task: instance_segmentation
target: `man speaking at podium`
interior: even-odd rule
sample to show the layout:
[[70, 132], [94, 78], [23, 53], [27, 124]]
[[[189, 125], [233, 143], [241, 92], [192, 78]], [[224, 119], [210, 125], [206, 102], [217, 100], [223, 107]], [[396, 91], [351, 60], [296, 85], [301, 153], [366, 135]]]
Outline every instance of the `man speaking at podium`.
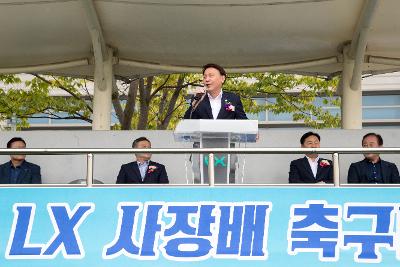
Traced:
[[[226, 78], [226, 71], [219, 65], [210, 63], [203, 66], [202, 71], [204, 88], [201, 88], [196, 91], [196, 95], [192, 98], [190, 106], [184, 115], [184, 119], [226, 119], [230, 120], [241, 119], [248, 119], [243, 109], [243, 106], [239, 96], [233, 93], [221, 91]], [[192, 155], [191, 160], [193, 163], [194, 183], [201, 183], [200, 160], [200, 155]], [[230, 168], [227, 170], [229, 178], [229, 183], [235, 183], [235, 167], [237, 160], [237, 155], [230, 155], [225, 160], [230, 162]], [[226, 173], [224, 177], [216, 174], [215, 183], [227, 183]], [[210, 139], [205, 147], [219, 147], [218, 141], [213, 145], [210, 146]], [[218, 154], [214, 156], [224, 159], [226, 155]], [[193, 147], [200, 147], [200, 143], [195, 142]], [[206, 184], [208, 181], [208, 175], [204, 180]], [[234, 143], [228, 144], [231, 147], [235, 147]], [[223, 161], [223, 166], [227, 166], [227, 162]], [[216, 168], [216, 173], [219, 173], [218, 168]]]
[[184, 119], [248, 119], [243, 109], [243, 106], [239, 96], [233, 93], [222, 91], [222, 86], [226, 78], [226, 73], [222, 66], [211, 63], [203, 66], [203, 80], [204, 88], [198, 89], [195, 96], [193, 97], [189, 108], [184, 115]]

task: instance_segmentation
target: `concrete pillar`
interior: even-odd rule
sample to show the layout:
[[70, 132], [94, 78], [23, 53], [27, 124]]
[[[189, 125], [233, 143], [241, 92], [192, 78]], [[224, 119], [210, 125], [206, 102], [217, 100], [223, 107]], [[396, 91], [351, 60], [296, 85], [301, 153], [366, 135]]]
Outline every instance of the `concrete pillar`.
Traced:
[[112, 61], [113, 57], [112, 53], [112, 49], [107, 48], [107, 55], [102, 62], [95, 62], [94, 81], [94, 91], [92, 125], [92, 130], [110, 130], [111, 123], [112, 93], [113, 69], [113, 63]]
[[[361, 75], [356, 75], [359, 77], [354, 77], [356, 82], [352, 82], [354, 70], [355, 60], [348, 57], [349, 46], [345, 46], [343, 50], [343, 70], [340, 85], [341, 83], [341, 119], [342, 129], [362, 129], [362, 102], [361, 79]], [[353, 87], [350, 85], [353, 84]]]

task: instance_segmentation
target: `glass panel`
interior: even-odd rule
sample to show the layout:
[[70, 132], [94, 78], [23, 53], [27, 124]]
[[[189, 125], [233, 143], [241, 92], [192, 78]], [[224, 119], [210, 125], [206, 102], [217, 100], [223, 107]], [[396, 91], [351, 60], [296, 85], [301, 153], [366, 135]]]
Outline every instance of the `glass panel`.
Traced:
[[[314, 105], [320, 107], [337, 107], [337, 106], [330, 104], [329, 103], [330, 101], [334, 99], [338, 99], [338, 97], [336, 96], [332, 97], [333, 98], [329, 97], [317, 97], [314, 101]], [[325, 98], [327, 101], [328, 99], [328, 104], [324, 104], [323, 102]]]
[[[51, 119], [51, 123], [54, 124], [90, 124], [87, 122], [82, 120], [74, 119]], [[67, 117], [68, 115], [69, 114], [65, 112], [61, 112], [57, 114], [62, 117]]]
[[385, 106], [400, 105], [400, 95], [381, 95], [377, 96], [363, 96], [362, 102], [363, 104], [363, 106]]
[[270, 111], [268, 113], [268, 120], [271, 121], [293, 121], [293, 117], [292, 114], [288, 113], [275, 114]]
[[[246, 113], [247, 117], [251, 120], [267, 121], [266, 120], [266, 111], [262, 111], [256, 114], [254, 113]], [[264, 98], [253, 98], [254, 101], [259, 105], [264, 105], [266, 103], [266, 99]]]
[[395, 107], [391, 108], [389, 107], [387, 108], [363, 108], [363, 119], [400, 119], [400, 107]]
[[[47, 118], [29, 118], [28, 120], [29, 124], [49, 124], [49, 119]], [[45, 114], [41, 113], [39, 114], [35, 114], [35, 116], [48, 116]]]
[[[275, 114], [271, 111], [268, 111], [268, 120], [271, 121], [293, 121], [293, 117], [291, 113], [287, 113]], [[272, 97], [270, 98], [268, 98], [268, 103], [276, 104], [276, 98]]]
[[340, 108], [338, 107], [336, 108], [323, 108], [328, 111], [329, 111], [330, 114], [334, 116], [339, 115], [340, 117], [341, 113]]

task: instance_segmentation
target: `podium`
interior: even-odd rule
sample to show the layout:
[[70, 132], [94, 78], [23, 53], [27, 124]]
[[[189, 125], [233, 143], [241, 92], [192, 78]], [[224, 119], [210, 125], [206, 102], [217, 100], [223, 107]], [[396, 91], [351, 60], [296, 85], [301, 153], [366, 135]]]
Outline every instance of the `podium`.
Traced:
[[[193, 143], [193, 147], [206, 148], [224, 148], [235, 147], [235, 143], [239, 145], [249, 143], [256, 142], [258, 130], [258, 120], [220, 120], [200, 119], [198, 120], [183, 120], [179, 122], [174, 132], [175, 141], [180, 142], [189, 142]], [[223, 154], [219, 153], [214, 155], [214, 163], [213, 161], [215, 179], [215, 183], [222, 184], [236, 183], [237, 155]], [[192, 154], [191, 158], [194, 183], [209, 183], [208, 174], [208, 166], [210, 163], [208, 159], [208, 155]]]

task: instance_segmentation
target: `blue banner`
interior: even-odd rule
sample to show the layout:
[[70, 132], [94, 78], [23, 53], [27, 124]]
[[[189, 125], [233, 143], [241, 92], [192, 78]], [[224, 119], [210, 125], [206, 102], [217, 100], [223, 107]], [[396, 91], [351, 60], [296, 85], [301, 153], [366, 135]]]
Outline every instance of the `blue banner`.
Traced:
[[399, 196], [400, 188], [302, 188], [240, 187], [202, 188], [147, 187], [143, 188], [0, 188], [0, 266], [112, 266], [237, 266], [244, 263], [253, 266], [359, 266], [364, 264], [394, 266], [400, 264]]

